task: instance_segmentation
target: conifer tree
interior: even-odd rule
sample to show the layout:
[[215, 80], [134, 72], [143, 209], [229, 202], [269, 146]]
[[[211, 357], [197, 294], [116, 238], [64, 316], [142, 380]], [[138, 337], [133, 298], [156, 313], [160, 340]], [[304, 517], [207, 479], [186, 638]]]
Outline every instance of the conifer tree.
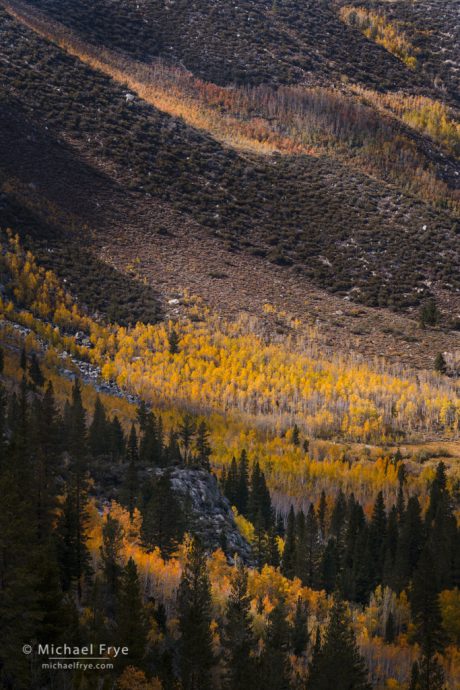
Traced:
[[122, 646], [128, 647], [128, 655], [123, 657], [122, 662], [125, 666], [132, 665], [138, 667], [142, 667], [146, 652], [147, 638], [147, 625], [137, 569], [134, 560], [130, 557], [122, 573], [118, 600], [117, 629], [117, 639]]
[[436, 577], [432, 551], [427, 543], [423, 551], [413, 578], [410, 591], [410, 601], [412, 616], [416, 629], [415, 638], [421, 646], [422, 654], [429, 659], [439, 652], [443, 651], [445, 643], [445, 633], [443, 629]]
[[291, 638], [291, 631], [288, 623], [286, 619], [286, 607], [284, 601], [280, 600], [269, 614], [265, 633], [264, 646], [260, 661], [261, 667], [261, 687], [265, 690], [287, 690], [291, 689], [290, 678], [289, 641]]
[[430, 488], [430, 500], [428, 509], [426, 515], [426, 524], [429, 526], [434, 519], [438, 508], [438, 505], [448, 492], [447, 491], [447, 483], [446, 466], [442, 461], [436, 466], [436, 473]]
[[109, 452], [109, 443], [108, 424], [105, 409], [98, 395], [95, 402], [93, 418], [88, 431], [88, 442], [90, 451], [93, 456], [97, 456], [105, 454]]
[[190, 524], [186, 522], [182, 507], [172, 488], [169, 476], [166, 471], [161, 476], [152, 480], [144, 500], [143, 519], [141, 534], [144, 545], [147, 549], [160, 548], [163, 557], [170, 557], [177, 548], [184, 534], [185, 525], [190, 529]]
[[259, 463], [255, 461], [252, 471], [250, 489], [248, 516], [251, 521], [255, 522], [259, 513], [261, 514], [263, 521], [265, 530], [269, 530], [273, 524], [274, 518], [269, 490], [268, 489], [264, 473], [261, 471]]
[[195, 449], [196, 453], [195, 460], [196, 464], [201, 468], [209, 472], [211, 468], [210, 463], [210, 457], [212, 452], [209, 440], [209, 432], [205, 422], [201, 421], [198, 426], [195, 443]]
[[252, 625], [252, 617], [250, 611], [251, 600], [248, 594], [248, 577], [247, 572], [242, 562], [238, 561], [233, 577], [225, 614], [225, 621], [223, 631], [223, 643], [225, 651], [226, 670], [225, 679], [225, 686], [227, 690], [246, 690], [252, 687], [256, 680], [255, 641]]
[[109, 437], [109, 444], [112, 460], [119, 462], [123, 459], [126, 450], [125, 445], [125, 439], [122, 427], [117, 415], [115, 415], [110, 423], [108, 431]]
[[169, 332], [168, 337], [169, 354], [174, 355], [179, 354], [180, 348], [179, 349], [180, 340], [176, 330], [173, 327]]
[[371, 570], [371, 588], [375, 587], [381, 580], [382, 577], [385, 553], [387, 522], [383, 493], [379, 490], [374, 506], [369, 529], [369, 541], [370, 561], [369, 566]]
[[363, 660], [358, 650], [354, 634], [351, 628], [345, 605], [338, 596], [335, 596], [324, 640], [320, 653], [316, 652], [316, 658], [307, 685], [307, 690], [351, 690], [371, 690], [371, 686], [368, 680], [368, 673]]
[[309, 642], [308, 621], [308, 608], [307, 603], [303, 601], [301, 597], [298, 597], [297, 601], [292, 629], [292, 650], [296, 656], [300, 656], [305, 653]]
[[223, 485], [223, 490], [226, 497], [229, 501], [232, 506], [238, 507], [238, 495], [239, 483], [238, 470], [236, 460], [233, 456], [231, 462], [225, 477], [225, 481]]
[[187, 560], [181, 578], [178, 595], [179, 626], [181, 635], [180, 646], [180, 671], [183, 690], [211, 690], [211, 669], [214, 663], [210, 625], [211, 621], [211, 594], [205, 554], [198, 540], [194, 538], [189, 546]]
[[139, 446], [139, 457], [141, 464], [152, 466], [161, 466], [162, 462], [162, 454], [157, 432], [157, 427], [155, 415], [151, 412], [147, 412], [144, 417], [141, 428], [141, 438]]
[[318, 510], [318, 520], [319, 526], [323, 540], [326, 535], [326, 519], [327, 505], [325, 492], [326, 491], [322, 490], [319, 503]]
[[41, 389], [45, 383], [45, 379], [41, 370], [37, 356], [35, 353], [33, 353], [30, 360], [29, 369], [29, 376], [31, 380], [33, 385], [37, 388]]
[[106, 597], [106, 604], [109, 612], [113, 617], [119, 592], [120, 581], [123, 569], [122, 562], [123, 534], [123, 530], [119, 522], [108, 513], [103, 527], [102, 534], [102, 545], [100, 548], [102, 570], [104, 581]]
[[437, 372], [441, 374], [445, 374], [447, 371], [447, 366], [446, 361], [442, 353], [438, 353], [435, 358], [434, 363], [434, 370]]
[[291, 504], [291, 507], [288, 516], [284, 548], [282, 557], [281, 568], [283, 575], [291, 579], [296, 575], [296, 562], [297, 554], [296, 531], [296, 522], [294, 508]]
[[183, 462], [187, 465], [191, 461], [192, 443], [196, 430], [195, 422], [191, 415], [185, 414], [182, 419], [178, 432], [182, 453]]
[[61, 566], [61, 574], [64, 591], [68, 590], [72, 583], [76, 584], [78, 600], [82, 597], [82, 578], [89, 573], [90, 569], [89, 553], [86, 545], [87, 503], [88, 480], [87, 475], [87, 436], [85, 411], [82, 402], [80, 381], [76, 379], [72, 391], [71, 403], [68, 412], [68, 433], [67, 444], [71, 459], [70, 468], [70, 476], [58, 528], [59, 557]]
[[246, 451], [243, 449], [241, 452], [238, 464], [238, 488], [236, 506], [240, 514], [247, 516], [249, 496], [249, 463]]
[[318, 526], [314, 506], [311, 504], [308, 511], [305, 526], [305, 551], [306, 555], [305, 564], [305, 573], [303, 577], [301, 576], [302, 581], [309, 587], [314, 588], [318, 588], [320, 559], [321, 557], [319, 539]]

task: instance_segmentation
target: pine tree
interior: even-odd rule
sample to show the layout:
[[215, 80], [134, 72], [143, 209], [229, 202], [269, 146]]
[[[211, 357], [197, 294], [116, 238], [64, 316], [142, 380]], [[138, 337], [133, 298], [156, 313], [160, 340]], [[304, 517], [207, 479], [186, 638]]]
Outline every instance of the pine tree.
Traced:
[[291, 506], [288, 516], [285, 541], [281, 565], [281, 572], [287, 577], [291, 579], [296, 575], [296, 558], [297, 554], [296, 533], [296, 522], [294, 509], [292, 505]]
[[88, 443], [91, 454], [96, 457], [110, 452], [110, 437], [108, 431], [108, 424], [105, 409], [98, 395], [95, 402], [93, 418], [88, 430]]
[[211, 468], [210, 463], [210, 457], [212, 452], [209, 440], [209, 432], [205, 422], [201, 421], [197, 429], [195, 444], [195, 452], [196, 450], [195, 462], [199, 467], [209, 472]]
[[339, 557], [336, 538], [331, 538], [328, 541], [323, 553], [320, 570], [321, 585], [329, 595], [336, 590], [337, 580], [339, 569]]
[[29, 369], [29, 376], [34, 386], [40, 389], [44, 386], [45, 380], [40, 367], [36, 353], [33, 353], [30, 360]]
[[391, 611], [390, 611], [387, 617], [385, 624], [385, 630], [384, 637], [385, 643], [390, 644], [394, 643], [395, 637], [395, 624], [394, 617]]
[[382, 492], [380, 491], [375, 502], [369, 528], [369, 547], [371, 559], [369, 565], [372, 573], [371, 588], [375, 587], [382, 580], [383, 569], [385, 554], [387, 520], [384, 501]]
[[225, 621], [223, 631], [223, 644], [225, 652], [226, 669], [225, 686], [227, 690], [246, 690], [253, 686], [256, 678], [255, 647], [255, 640], [252, 625], [252, 617], [250, 612], [251, 600], [248, 594], [248, 574], [240, 560], [236, 565], [232, 581], [230, 594], [228, 600], [225, 615]]
[[421, 516], [421, 509], [417, 496], [411, 496], [408, 501], [404, 519], [400, 531], [396, 552], [394, 572], [391, 578], [392, 586], [398, 593], [407, 586], [417, 564], [421, 553], [423, 537], [423, 524]]
[[305, 573], [303, 582], [309, 587], [315, 589], [318, 587], [319, 579], [319, 570], [321, 554], [320, 549], [318, 525], [313, 504], [311, 504], [307, 516], [305, 526], [305, 552], [306, 556], [305, 561]]
[[421, 646], [422, 654], [430, 659], [438, 652], [443, 651], [445, 643], [445, 633], [443, 629], [433, 555], [427, 544], [423, 551], [413, 578], [409, 596], [413, 622], [416, 628], [414, 638]]
[[142, 667], [146, 652], [147, 638], [147, 625], [137, 569], [134, 560], [130, 557], [122, 573], [119, 592], [117, 622], [117, 639], [122, 646], [128, 647], [128, 655], [119, 660], [125, 666], [132, 665], [138, 667]]
[[90, 572], [90, 561], [89, 554], [86, 544], [87, 539], [86, 535], [88, 490], [87, 465], [87, 436], [85, 411], [82, 402], [80, 381], [76, 379], [72, 391], [71, 403], [68, 409], [68, 431], [67, 444], [71, 459], [70, 468], [70, 476], [62, 512], [59, 522], [59, 557], [64, 590], [68, 590], [72, 583], [76, 584], [78, 601], [82, 599], [82, 578]]
[[180, 352], [179, 343], [180, 345], [180, 340], [176, 330], [173, 327], [169, 332], [168, 337], [168, 341], [169, 353], [174, 356]]
[[430, 298], [421, 306], [419, 314], [422, 327], [429, 326], [434, 326], [438, 324], [440, 318], [440, 314], [434, 298]]
[[259, 569], [263, 567], [268, 561], [270, 557], [269, 548], [268, 534], [265, 528], [265, 519], [260, 508], [259, 511], [254, 521], [254, 536], [252, 542], [252, 551], [255, 562]]
[[214, 663], [210, 625], [211, 621], [211, 595], [205, 553], [195, 537], [189, 547], [187, 560], [181, 578], [178, 595], [179, 626], [181, 634], [180, 647], [180, 670], [183, 690], [211, 690], [211, 669]]
[[238, 470], [236, 460], [233, 456], [231, 462], [225, 477], [225, 481], [223, 485], [223, 491], [226, 497], [229, 501], [231, 505], [237, 507], [238, 499], [239, 479], [238, 474]]
[[307, 603], [303, 601], [300, 596], [297, 600], [293, 624], [292, 631], [292, 650], [296, 656], [300, 656], [305, 653], [309, 642], [308, 621], [308, 608]]
[[253, 467], [251, 479], [248, 514], [249, 519], [254, 523], [260, 511], [262, 516], [265, 530], [269, 530], [272, 526], [274, 522], [274, 518], [270, 495], [266, 482], [265, 475], [261, 470], [258, 462], [256, 462]]
[[117, 416], [114, 416], [111, 422], [108, 430], [109, 438], [109, 444], [112, 460], [118, 462], [122, 460], [126, 452], [125, 443], [125, 438], [121, 424]]
[[138, 441], [137, 436], [136, 429], [134, 424], [132, 424], [130, 430], [126, 451], [126, 462], [129, 464], [138, 465], [139, 461], [139, 456]]
[[[160, 477], [152, 480], [149, 490], [144, 498], [143, 521], [141, 531], [143, 543], [147, 549], [160, 548], [163, 557], [170, 557], [176, 550], [183, 536], [186, 522], [182, 507], [172, 488], [169, 475], [166, 470]], [[187, 521], [187, 525], [190, 530], [190, 525]]]
[[326, 532], [326, 519], [327, 505], [325, 492], [326, 491], [322, 490], [318, 510], [318, 520], [322, 538], [324, 539]]
[[284, 601], [280, 600], [268, 615], [267, 627], [265, 632], [264, 647], [260, 660], [261, 668], [261, 687], [265, 690], [289, 690], [291, 686], [290, 679], [289, 642], [291, 638], [291, 631], [286, 619], [286, 609]]
[[435, 358], [434, 363], [434, 370], [437, 372], [441, 374], [445, 374], [447, 371], [447, 366], [446, 361], [442, 353], [438, 353]]
[[330, 534], [336, 537], [338, 544], [340, 544], [341, 539], [345, 526], [345, 522], [347, 511], [347, 505], [345, 497], [342, 490], [340, 489], [338, 494], [332, 511], [330, 529]]
[[427, 525], [430, 525], [436, 514], [438, 506], [442, 499], [448, 494], [447, 487], [446, 465], [442, 461], [437, 464], [435, 477], [430, 488], [430, 500], [425, 519]]
[[20, 359], [20, 367], [25, 373], [27, 370], [27, 355], [25, 347], [24, 346], [21, 350]]
[[191, 460], [192, 443], [196, 430], [195, 422], [190, 414], [186, 414], [182, 419], [182, 421], [179, 427], [178, 434], [181, 446], [183, 462], [187, 465]]
[[139, 457], [141, 464], [151, 466], [162, 466], [162, 448], [158, 436], [157, 421], [155, 415], [151, 412], [146, 412], [141, 416], [142, 420], [142, 424], [140, 424], [141, 434], [141, 439], [139, 449]]
[[292, 442], [295, 446], [299, 446], [300, 444], [300, 432], [299, 428], [297, 424], [295, 424], [292, 430]]
[[122, 564], [123, 534], [123, 529], [118, 521], [107, 514], [106, 520], [103, 526], [102, 535], [102, 545], [100, 548], [101, 560], [106, 596], [106, 603], [109, 614], [113, 617], [119, 592], [120, 581], [123, 569]]
[[238, 464], [238, 487], [236, 501], [236, 506], [241, 515], [247, 516], [249, 497], [249, 463], [246, 451], [243, 449], [241, 452]]
[[307, 685], [307, 690], [351, 690], [371, 690], [371, 686], [368, 680], [368, 676], [364, 661], [359, 653], [354, 634], [351, 628], [344, 604], [336, 595], [330, 615], [324, 641], [319, 654], [317, 651]]

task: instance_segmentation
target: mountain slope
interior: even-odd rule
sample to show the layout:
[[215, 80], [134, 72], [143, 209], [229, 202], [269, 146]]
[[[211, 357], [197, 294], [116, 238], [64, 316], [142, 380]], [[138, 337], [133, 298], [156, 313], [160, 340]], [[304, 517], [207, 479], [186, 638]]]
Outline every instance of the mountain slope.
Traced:
[[142, 193], [147, 206], [152, 198], [162, 201], [187, 214], [235, 248], [254, 251], [281, 265], [291, 266], [321, 286], [370, 304], [405, 306], [417, 303], [426, 290], [426, 280], [455, 287], [457, 281], [458, 239], [452, 218], [359, 173], [352, 173], [336, 161], [308, 156], [286, 156], [269, 159], [238, 154], [140, 101], [125, 103], [124, 91], [107, 78], [85, 67], [3, 15], [2, 20], [3, 52], [6, 63], [4, 90], [29, 117], [37, 118], [78, 151], [79, 155], [123, 185]]

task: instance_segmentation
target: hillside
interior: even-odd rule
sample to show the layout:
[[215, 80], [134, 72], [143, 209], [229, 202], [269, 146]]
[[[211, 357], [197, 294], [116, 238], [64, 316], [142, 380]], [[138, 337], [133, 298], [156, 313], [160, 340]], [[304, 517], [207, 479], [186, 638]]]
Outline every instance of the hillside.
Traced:
[[347, 77], [355, 82], [381, 88], [402, 87], [407, 79], [405, 67], [385, 51], [354, 34], [339, 20], [330, 3], [310, 0], [301, 4], [289, 1], [273, 3], [269, 0], [244, 1], [234, 5], [221, 0], [182, 2], [145, 1], [134, 4], [121, 0], [104, 0], [95, 4], [87, 0], [34, 0], [34, 5], [83, 35], [92, 43], [127, 52], [134, 57], [146, 61], [159, 56], [174, 64], [181, 64], [202, 78], [220, 84], [292, 84], [307, 80], [318, 81]]
[[460, 688], [460, 124], [456, 0], [207, 0], [0, 0], [0, 690], [433, 690]]
[[[202, 131], [190, 127], [141, 100], [126, 104], [125, 91], [111, 80], [58, 50], [6, 16], [3, 23], [6, 109], [23, 110], [23, 127], [53, 130], [53, 138], [89, 170], [98, 170], [98, 189], [104, 179], [110, 205], [84, 197], [75, 218], [76, 194], [60, 194], [59, 202], [65, 213], [73, 213], [75, 221], [100, 231], [130, 220], [145, 231], [145, 217], [156, 228], [151, 209], [161, 207], [185, 217], [219, 239], [224, 248], [248, 253], [285, 267], [287, 272], [346, 297], [373, 306], [409, 307], [420, 303], [432, 289], [455, 292], [458, 254], [455, 217], [354, 169], [323, 154], [262, 157], [229, 149]], [[8, 168], [8, 176], [19, 183], [24, 203], [32, 205], [30, 187], [36, 183], [24, 166], [17, 156], [12, 163], [23, 168]], [[134, 215], [125, 195], [134, 191], [138, 209]], [[50, 195], [53, 184], [45, 184], [44, 195]], [[55, 175], [52, 164], [43, 178]], [[136, 229], [137, 241], [142, 241], [142, 233]], [[451, 159], [453, 181], [456, 163]], [[171, 170], [177, 171], [171, 184]], [[40, 63], [40, 71], [30, 67]]]

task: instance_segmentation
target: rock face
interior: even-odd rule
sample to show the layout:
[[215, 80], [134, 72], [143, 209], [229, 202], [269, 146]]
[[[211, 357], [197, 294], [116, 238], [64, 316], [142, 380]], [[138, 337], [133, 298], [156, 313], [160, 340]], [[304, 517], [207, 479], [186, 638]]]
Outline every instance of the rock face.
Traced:
[[201, 539], [206, 549], [212, 551], [222, 546], [230, 560], [236, 554], [247, 564], [252, 562], [251, 548], [248, 543], [239, 532], [236, 526], [229, 501], [222, 494], [215, 476], [201, 469], [188, 468], [176, 466], [171, 468], [164, 469], [158, 468], [153, 469], [148, 473], [159, 476], [165, 473], [169, 473], [172, 488], [191, 514], [190, 530]]

